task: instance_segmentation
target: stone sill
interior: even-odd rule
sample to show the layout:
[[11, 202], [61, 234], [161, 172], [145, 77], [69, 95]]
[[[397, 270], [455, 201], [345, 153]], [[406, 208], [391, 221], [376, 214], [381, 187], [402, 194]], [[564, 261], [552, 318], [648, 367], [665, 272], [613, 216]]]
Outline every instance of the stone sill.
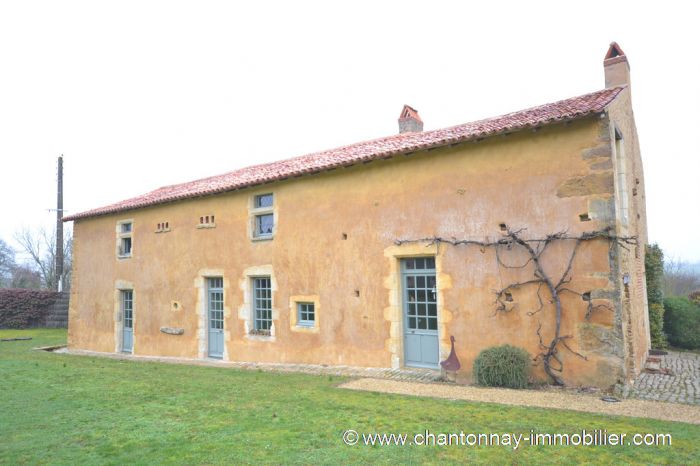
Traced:
[[291, 326], [291, 331], [296, 332], [302, 333], [313, 334], [320, 333], [320, 328], [316, 325], [307, 325], [298, 324]]

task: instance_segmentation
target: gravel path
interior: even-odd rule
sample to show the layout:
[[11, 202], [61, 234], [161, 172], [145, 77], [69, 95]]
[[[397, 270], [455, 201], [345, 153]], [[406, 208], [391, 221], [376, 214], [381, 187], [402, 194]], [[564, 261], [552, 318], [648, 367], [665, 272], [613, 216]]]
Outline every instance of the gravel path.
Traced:
[[600, 394], [596, 396], [541, 390], [521, 390], [475, 387], [469, 386], [411, 382], [380, 379], [362, 378], [340, 385], [340, 388], [398, 394], [504, 404], [510, 405], [562, 409], [603, 414], [646, 418], [700, 424], [700, 406], [694, 406], [662, 402], [626, 399], [616, 403], [611, 403], [600, 400]]

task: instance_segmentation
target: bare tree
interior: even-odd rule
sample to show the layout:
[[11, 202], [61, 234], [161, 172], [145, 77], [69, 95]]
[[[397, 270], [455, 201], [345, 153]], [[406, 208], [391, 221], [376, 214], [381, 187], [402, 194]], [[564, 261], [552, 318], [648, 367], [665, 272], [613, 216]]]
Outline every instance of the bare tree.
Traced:
[[[48, 289], [58, 289], [58, 281], [60, 277], [56, 277], [56, 263], [57, 257], [55, 233], [49, 232], [44, 228], [33, 230], [28, 228], [24, 228], [15, 234], [15, 239], [19, 244], [24, 252], [29, 255], [34, 270], [40, 274], [42, 287]], [[69, 230], [64, 243], [63, 257], [68, 259], [64, 261], [64, 290], [69, 288], [70, 278], [70, 261], [72, 245], [72, 238]]]
[[15, 268], [15, 252], [4, 240], [0, 239], [0, 288], [9, 286], [11, 282], [13, 269]]
[[15, 265], [12, 271], [12, 275], [9, 287], [13, 288], [36, 289], [40, 289], [42, 284], [40, 274], [30, 266], [26, 264], [21, 264], [19, 265]]
[[664, 294], [667, 296], [685, 296], [692, 292], [700, 289], [700, 270], [693, 269], [689, 263], [680, 260], [676, 258], [670, 258], [665, 261], [664, 268]]

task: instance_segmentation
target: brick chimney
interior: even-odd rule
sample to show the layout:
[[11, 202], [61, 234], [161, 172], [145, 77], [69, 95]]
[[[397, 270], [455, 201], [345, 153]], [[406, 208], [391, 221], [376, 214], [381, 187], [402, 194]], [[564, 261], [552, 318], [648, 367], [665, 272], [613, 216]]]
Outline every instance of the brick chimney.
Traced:
[[418, 114], [417, 110], [405, 104], [398, 119], [399, 125], [399, 133], [414, 132], [423, 132], [423, 123], [421, 119]]
[[620, 47], [616, 42], [612, 42], [608, 50], [604, 60], [605, 83], [605, 87], [608, 88], [627, 84], [628, 86], [631, 83], [630, 78], [630, 67], [626, 56]]

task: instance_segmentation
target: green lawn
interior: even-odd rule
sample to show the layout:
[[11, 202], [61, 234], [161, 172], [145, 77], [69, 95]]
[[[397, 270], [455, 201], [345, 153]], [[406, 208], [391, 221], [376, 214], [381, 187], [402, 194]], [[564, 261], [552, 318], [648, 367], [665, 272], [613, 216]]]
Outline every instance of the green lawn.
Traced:
[[[64, 343], [66, 331], [40, 329], [20, 331], [1, 330], [0, 338], [31, 336], [31, 341], [0, 342], [0, 464], [200, 464], [281, 463], [436, 463], [441, 462], [491, 464], [593, 463], [692, 464], [700, 459], [700, 426], [676, 423], [549, 410], [349, 391], [335, 388], [343, 380], [336, 378], [256, 372], [181, 365], [124, 361], [32, 351], [33, 347]], [[672, 446], [648, 447], [569, 447], [521, 446], [516, 450], [508, 446], [480, 447], [454, 446], [346, 446], [340, 437], [347, 428], [360, 432], [417, 433], [427, 429], [434, 433], [530, 433], [531, 429], [552, 433], [573, 433], [582, 430], [604, 429], [617, 433], [672, 433]]]

